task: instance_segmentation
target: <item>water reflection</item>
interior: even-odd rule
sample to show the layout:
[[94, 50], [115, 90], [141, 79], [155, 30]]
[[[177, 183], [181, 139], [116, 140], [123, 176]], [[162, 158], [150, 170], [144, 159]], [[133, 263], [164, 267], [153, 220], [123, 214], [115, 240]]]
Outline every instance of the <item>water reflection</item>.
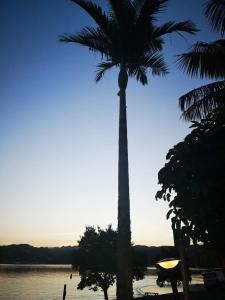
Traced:
[[[104, 299], [103, 293], [100, 291], [96, 292], [90, 291], [87, 289], [82, 290], [77, 290], [76, 287], [79, 282], [79, 273], [72, 271], [71, 265], [0, 265], [0, 287], [1, 285], [0, 299], [3, 300], [61, 300], [62, 298], [64, 284], [67, 284], [67, 294], [66, 299], [87, 300], [95, 299], [96, 300]], [[170, 287], [161, 289], [155, 285], [156, 275], [147, 275], [144, 280], [134, 282], [134, 296], [138, 296], [140, 291], [147, 292], [167, 293], [171, 291]], [[115, 298], [116, 291], [115, 290], [115, 286], [109, 288], [109, 299]], [[200, 282], [201, 278], [195, 277], [195, 281]], [[72, 278], [70, 278], [71, 272], [72, 274]]]
[[64, 272], [71, 272], [72, 268], [72, 266], [70, 265], [56, 265], [28, 264], [0, 264], [0, 272], [14, 272], [18, 273], [25, 272]]

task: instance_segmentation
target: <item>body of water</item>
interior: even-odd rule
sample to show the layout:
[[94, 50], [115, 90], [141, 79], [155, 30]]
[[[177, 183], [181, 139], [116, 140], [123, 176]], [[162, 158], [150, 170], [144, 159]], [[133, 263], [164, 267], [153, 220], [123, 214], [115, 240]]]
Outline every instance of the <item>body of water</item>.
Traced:
[[[100, 291], [94, 292], [87, 289], [79, 290], [77, 288], [80, 278], [78, 273], [72, 271], [70, 265], [0, 265], [0, 300], [62, 300], [64, 283], [67, 285], [67, 291], [66, 300], [72, 299], [76, 300], [104, 300], [103, 292]], [[170, 293], [172, 288], [168, 287], [159, 288], [156, 284], [156, 276], [152, 275], [148, 275], [142, 280], [134, 282], [134, 296], [140, 296], [140, 292]], [[109, 288], [109, 298], [111, 299], [115, 298], [116, 291], [114, 286]], [[202, 277], [196, 275], [192, 278], [194, 283], [202, 283]], [[72, 274], [72, 278], [70, 280], [70, 274]]]

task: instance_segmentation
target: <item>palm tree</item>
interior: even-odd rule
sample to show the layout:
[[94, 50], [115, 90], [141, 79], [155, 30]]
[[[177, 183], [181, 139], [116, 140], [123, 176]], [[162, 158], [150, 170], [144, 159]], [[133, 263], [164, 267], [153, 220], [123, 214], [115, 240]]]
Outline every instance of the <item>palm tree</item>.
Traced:
[[126, 90], [129, 76], [134, 77], [144, 85], [148, 83], [147, 72], [149, 69], [153, 75], [165, 75], [167, 72], [167, 67], [160, 53], [162, 49], [163, 41], [162, 37], [166, 34], [174, 32], [185, 32], [194, 34], [197, 30], [193, 24], [189, 21], [175, 23], [177, 22], [170, 21], [160, 26], [155, 25], [156, 15], [166, 6], [167, 0], [107, 0], [106, 2], [109, 6], [109, 13], [104, 12], [102, 8], [95, 3], [90, 1], [80, 0], [72, 0], [90, 15], [97, 25], [97, 27], [85, 27], [80, 33], [73, 35], [64, 35], [59, 39], [64, 42], [78, 43], [89, 48], [90, 50], [101, 54], [102, 61], [97, 67], [96, 81], [98, 82], [103, 76], [107, 70], [115, 66], [119, 68], [118, 82], [119, 88], [118, 96], [120, 97], [119, 130], [119, 148], [118, 179], [118, 226], [117, 269], [117, 299], [122, 300], [129, 300], [132, 298], [131, 245], [130, 214], [128, 163], [127, 125], [126, 106]]
[[[203, 119], [218, 106], [225, 105], [225, 39], [221, 39], [209, 43], [199, 42], [194, 45], [190, 51], [179, 56], [178, 62], [182, 69], [192, 76], [196, 76], [202, 78], [216, 79], [217, 81], [200, 87], [191, 91], [179, 98], [179, 104], [182, 112], [182, 116], [186, 121]], [[214, 30], [220, 33], [222, 38], [225, 32], [225, 0], [209, 0], [204, 10], [205, 15], [208, 19]]]

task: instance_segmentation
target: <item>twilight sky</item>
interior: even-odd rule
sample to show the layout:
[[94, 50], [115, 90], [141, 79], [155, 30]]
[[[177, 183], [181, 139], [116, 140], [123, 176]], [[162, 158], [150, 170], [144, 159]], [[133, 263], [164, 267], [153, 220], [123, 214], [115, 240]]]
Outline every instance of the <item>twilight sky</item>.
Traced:
[[[76, 33], [85, 25], [90, 25], [92, 21], [82, 10], [69, 0], [0, 0], [0, 58], [1, 62], [0, 79], [0, 244], [27, 243], [37, 246], [56, 246], [76, 244], [86, 225], [92, 225], [104, 227], [111, 223], [116, 229], [117, 219], [117, 170], [118, 148], [118, 104], [117, 69], [109, 72], [98, 85], [94, 81], [96, 63], [100, 62], [100, 57], [77, 45], [58, 43], [58, 35], [65, 33]], [[218, 38], [213, 33], [203, 15], [202, 6], [205, 1], [199, 0], [170, 0], [167, 11], [160, 15], [160, 23], [170, 20], [183, 21], [189, 19], [196, 23], [201, 31], [195, 36], [185, 35], [185, 40], [175, 34], [168, 36], [164, 51], [171, 73], [166, 77], [149, 77], [149, 85], [144, 87], [133, 80], [129, 81], [127, 94], [129, 158], [132, 238], [135, 244], [156, 245], [167, 245], [172, 243], [172, 234], [170, 228], [170, 221], [166, 221], [167, 204], [155, 201], [155, 194], [157, 190], [157, 173], [164, 164], [167, 151], [175, 144], [184, 138], [189, 131], [188, 124], [179, 119], [178, 97], [190, 90], [207, 82], [190, 78], [179, 70], [176, 64], [176, 55], [185, 51], [197, 40], [208, 41]], [[98, 0], [97, 2], [106, 6], [106, 0]]]

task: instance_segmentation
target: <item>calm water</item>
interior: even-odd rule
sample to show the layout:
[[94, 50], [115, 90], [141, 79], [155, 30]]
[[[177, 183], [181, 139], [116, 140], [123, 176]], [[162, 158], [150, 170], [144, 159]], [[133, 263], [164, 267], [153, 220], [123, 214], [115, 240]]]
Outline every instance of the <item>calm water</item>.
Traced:
[[[90, 291], [87, 289], [82, 290], [77, 290], [76, 287], [79, 282], [79, 274], [71, 271], [71, 267], [68, 265], [0, 265], [0, 300], [61, 300], [62, 298], [64, 284], [67, 284], [67, 293], [66, 300], [72, 299], [83, 300], [88, 300], [92, 299], [97, 300], [104, 299], [103, 294], [100, 290], [96, 292]], [[157, 276], [147, 275], [144, 280], [134, 282], [134, 295], [138, 296], [140, 291], [143, 292], [147, 292], [170, 293], [171, 291], [170, 287], [160, 288], [155, 284]], [[115, 285], [109, 289], [109, 298], [115, 298]], [[196, 276], [193, 281], [199, 283], [202, 281], [200, 277]], [[72, 279], [70, 279], [70, 274], [73, 273]]]

